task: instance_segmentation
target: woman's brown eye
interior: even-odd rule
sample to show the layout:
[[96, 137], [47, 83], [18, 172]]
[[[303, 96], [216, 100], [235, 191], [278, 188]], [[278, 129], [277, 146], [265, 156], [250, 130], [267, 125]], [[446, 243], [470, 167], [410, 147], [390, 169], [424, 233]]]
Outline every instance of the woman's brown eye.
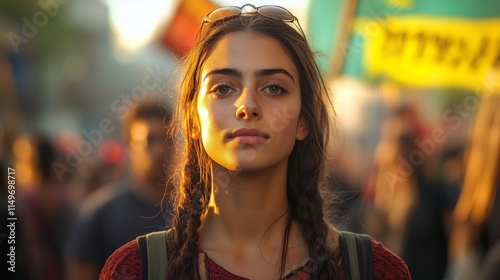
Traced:
[[276, 86], [270, 86], [269, 88], [269, 92], [272, 93], [279, 93], [280, 91], [280, 87]]
[[264, 90], [267, 94], [274, 95], [281, 95], [287, 93], [287, 90], [281, 86], [280, 85], [276, 85], [272, 84], [267, 86], [266, 87]]
[[221, 83], [216, 85], [209, 91], [213, 94], [214, 94], [219, 97], [223, 97], [230, 94], [234, 92], [234, 90], [231, 86]]
[[227, 86], [220, 86], [218, 89], [219, 93], [222, 94], [226, 94], [230, 92], [230, 88]]

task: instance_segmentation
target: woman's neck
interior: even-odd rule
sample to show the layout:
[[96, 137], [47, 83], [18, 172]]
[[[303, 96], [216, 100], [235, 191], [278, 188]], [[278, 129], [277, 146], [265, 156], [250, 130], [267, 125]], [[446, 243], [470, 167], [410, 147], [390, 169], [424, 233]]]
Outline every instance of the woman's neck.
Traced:
[[213, 195], [212, 205], [202, 219], [202, 224], [199, 231], [200, 246], [214, 261], [234, 274], [253, 279], [279, 279], [284, 241], [284, 234], [288, 234], [286, 261], [284, 269], [285, 274], [304, 264], [308, 257], [308, 251], [298, 225], [292, 222], [289, 232], [285, 233], [285, 229], [289, 218], [286, 175], [288, 170], [286, 162], [281, 166], [277, 166], [264, 172], [245, 173], [241, 172], [236, 175], [224, 174], [222, 170], [214, 168], [214, 173], [219, 175], [218, 179], [214, 177], [217, 191]]
[[220, 166], [215, 166], [213, 171], [215, 188], [212, 199], [212, 205], [204, 217], [200, 231], [201, 242], [210, 240], [209, 244], [216, 246], [214, 242], [222, 242], [226, 245], [239, 247], [248, 245], [253, 246], [257, 243], [265, 246], [268, 242], [273, 243], [282, 240], [283, 232], [288, 216], [288, 207], [286, 182], [287, 166], [286, 161], [279, 165], [261, 172], [231, 174]]

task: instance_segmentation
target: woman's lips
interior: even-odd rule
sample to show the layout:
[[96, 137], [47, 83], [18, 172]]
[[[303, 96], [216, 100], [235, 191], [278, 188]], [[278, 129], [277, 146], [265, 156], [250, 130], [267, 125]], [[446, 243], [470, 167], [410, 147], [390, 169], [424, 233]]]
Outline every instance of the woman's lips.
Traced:
[[230, 140], [235, 140], [242, 144], [259, 144], [263, 143], [268, 139], [270, 138], [269, 134], [268, 134], [257, 129], [251, 128], [241, 128], [236, 130], [229, 133], [228, 138]]

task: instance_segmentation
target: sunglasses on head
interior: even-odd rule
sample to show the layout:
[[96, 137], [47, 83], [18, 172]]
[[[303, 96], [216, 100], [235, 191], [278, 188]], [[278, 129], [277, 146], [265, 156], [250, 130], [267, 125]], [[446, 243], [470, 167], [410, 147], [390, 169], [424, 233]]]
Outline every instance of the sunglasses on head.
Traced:
[[249, 15], [257, 13], [265, 17], [276, 20], [291, 23], [295, 23], [304, 39], [306, 38], [304, 33], [297, 18], [286, 9], [282, 7], [273, 5], [269, 5], [261, 6], [257, 7], [251, 4], [246, 4], [241, 7], [233, 6], [227, 6], [216, 9], [205, 16], [202, 21], [202, 25], [205, 23], [217, 22], [218, 21], [241, 15]]

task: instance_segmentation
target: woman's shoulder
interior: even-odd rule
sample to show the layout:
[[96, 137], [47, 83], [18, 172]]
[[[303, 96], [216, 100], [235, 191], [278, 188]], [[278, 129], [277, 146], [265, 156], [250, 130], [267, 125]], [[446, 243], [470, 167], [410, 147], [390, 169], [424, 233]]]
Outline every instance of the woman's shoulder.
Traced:
[[131, 241], [122, 246], [113, 252], [113, 253], [107, 260], [100, 274], [99, 280], [118, 279], [142, 279], [142, 265], [139, 250], [136, 239]]
[[411, 279], [410, 273], [406, 264], [402, 259], [388, 249], [380, 242], [372, 238], [374, 274], [374, 279]]

